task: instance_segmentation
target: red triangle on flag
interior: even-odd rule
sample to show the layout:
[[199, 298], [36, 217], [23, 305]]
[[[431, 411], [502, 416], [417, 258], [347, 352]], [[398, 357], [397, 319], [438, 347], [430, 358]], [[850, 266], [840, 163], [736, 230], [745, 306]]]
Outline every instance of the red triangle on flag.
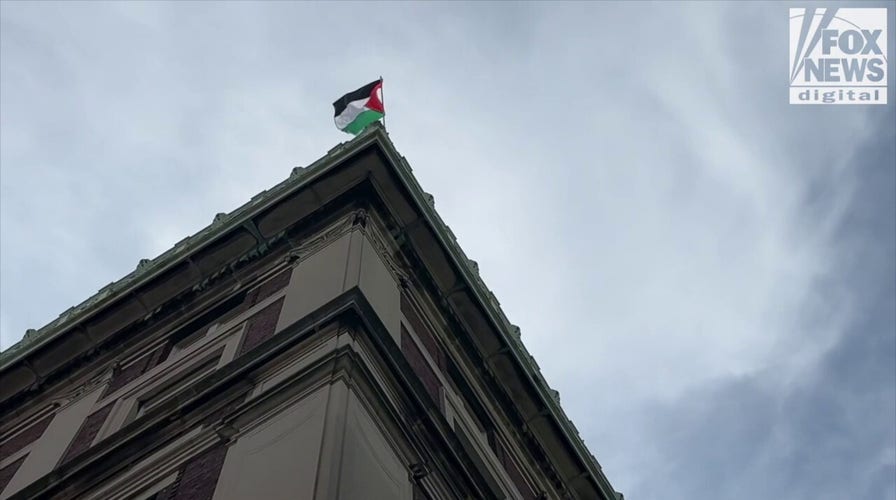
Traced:
[[382, 80], [371, 90], [371, 93], [368, 102], [366, 103], [366, 107], [372, 110], [385, 114], [384, 107], [382, 100]]

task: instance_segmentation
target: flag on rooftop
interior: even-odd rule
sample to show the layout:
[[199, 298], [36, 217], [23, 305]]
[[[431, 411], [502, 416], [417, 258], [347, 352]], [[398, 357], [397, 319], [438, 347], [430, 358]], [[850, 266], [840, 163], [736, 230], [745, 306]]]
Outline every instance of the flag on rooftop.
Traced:
[[352, 92], [347, 93], [333, 103], [335, 111], [335, 125], [342, 131], [356, 135], [360, 133], [366, 126], [383, 117], [385, 113], [382, 98], [382, 79], [378, 79]]

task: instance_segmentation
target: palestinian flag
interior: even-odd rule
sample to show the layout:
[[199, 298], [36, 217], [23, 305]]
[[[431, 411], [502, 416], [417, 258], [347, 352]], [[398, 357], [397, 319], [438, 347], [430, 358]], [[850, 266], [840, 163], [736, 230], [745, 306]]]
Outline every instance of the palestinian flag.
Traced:
[[360, 133], [367, 125], [383, 117], [385, 113], [382, 98], [382, 79], [379, 79], [343, 96], [334, 102], [335, 114], [335, 125], [342, 131], [356, 135]]

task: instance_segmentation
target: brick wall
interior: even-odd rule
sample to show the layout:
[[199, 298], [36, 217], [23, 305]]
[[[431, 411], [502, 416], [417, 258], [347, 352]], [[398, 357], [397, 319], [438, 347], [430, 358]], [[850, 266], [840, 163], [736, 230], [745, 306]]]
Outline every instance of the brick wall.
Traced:
[[256, 288], [248, 292], [244, 301], [244, 310], [260, 302], [286, 287], [289, 283], [293, 268], [287, 268]]
[[442, 384], [432, 369], [413, 339], [402, 325], [401, 338], [401, 350], [413, 370], [422, 382], [428, 393], [437, 406], [441, 407], [440, 391]]
[[20, 458], [4, 467], [0, 471], [0, 492], [2, 492], [11, 480], [21, 465], [27, 457], [27, 454]]
[[415, 308], [410, 302], [406, 295], [402, 293], [401, 300], [401, 310], [410, 323], [421, 342], [440, 370], [446, 371], [447, 359], [446, 355], [435, 337], [434, 333], [426, 326], [422, 319], [417, 313]]
[[282, 297], [258, 312], [249, 319], [247, 324], [245, 337], [239, 351], [238, 356], [247, 352], [271, 337], [275, 332], [276, 327], [284, 300]]
[[127, 366], [115, 372], [108, 386], [103, 395], [105, 397], [136, 379], [151, 369], [165, 361], [170, 352], [171, 348], [170, 342], [166, 342]]
[[108, 416], [112, 408], [113, 404], [111, 403], [89, 415], [80, 428], [78, 432], [61, 459], [60, 464], [64, 464], [90, 447], [92, 443]]
[[227, 449], [223, 444], [219, 444], [200, 455], [190, 460], [181, 468], [178, 479], [174, 484], [163, 490], [164, 496], [157, 495], [157, 500], [210, 500], [214, 493], [226, 455]]
[[492, 433], [489, 436], [489, 444], [501, 464], [522, 496], [524, 500], [536, 500], [538, 497], [525, 480], [520, 470], [499, 439]]
[[0, 444], [0, 461], [2, 461], [38, 439], [43, 433], [55, 415], [51, 414], [34, 423], [8, 440]]

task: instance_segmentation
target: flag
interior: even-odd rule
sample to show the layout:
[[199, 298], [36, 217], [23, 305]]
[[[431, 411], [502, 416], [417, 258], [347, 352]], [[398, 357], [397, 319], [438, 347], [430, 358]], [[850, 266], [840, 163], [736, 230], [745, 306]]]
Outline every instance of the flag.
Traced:
[[382, 98], [382, 79], [378, 79], [352, 92], [347, 93], [333, 103], [335, 111], [335, 125], [342, 131], [356, 135], [360, 133], [367, 125], [383, 117], [385, 113]]

